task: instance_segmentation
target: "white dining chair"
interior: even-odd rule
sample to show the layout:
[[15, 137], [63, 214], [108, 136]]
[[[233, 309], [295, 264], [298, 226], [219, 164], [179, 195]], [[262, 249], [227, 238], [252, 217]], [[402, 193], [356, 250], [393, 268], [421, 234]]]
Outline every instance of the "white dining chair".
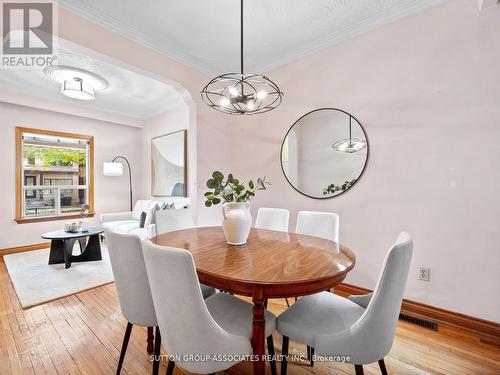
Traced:
[[107, 230], [105, 234], [110, 259], [119, 301], [122, 313], [127, 322], [126, 328], [116, 373], [120, 375], [133, 325], [148, 327], [156, 327], [155, 338], [155, 356], [153, 364], [153, 374], [158, 374], [159, 366], [158, 357], [161, 339], [146, 271], [140, 238], [134, 235], [120, 234]]
[[[337, 242], [339, 241], [339, 217], [336, 213], [313, 211], [299, 211], [297, 215], [296, 229], [296, 233], [318, 237]], [[307, 347], [308, 358], [310, 358], [310, 348]], [[289, 305], [288, 299], [286, 304]], [[298, 301], [296, 297], [294, 301]]]
[[156, 229], [156, 234], [158, 235], [178, 230], [193, 228], [196, 226], [193, 219], [193, 214], [191, 209], [186, 208], [184, 209], [167, 209], [156, 211], [154, 218]]
[[[168, 209], [157, 211], [155, 214], [155, 218], [156, 234], [158, 235], [178, 230], [195, 228], [195, 222], [194, 224], [192, 209]], [[216, 293], [215, 289], [200, 283], [200, 285], [204, 299]]]
[[286, 209], [274, 208], [270, 208], [260, 207], [258, 210], [255, 224], [255, 228], [260, 229], [264, 229], [284, 232], [288, 232], [289, 222], [289, 211]]
[[318, 237], [337, 242], [339, 241], [339, 217], [336, 213], [313, 211], [299, 211], [297, 216], [296, 233]]
[[[289, 210], [285, 209], [273, 208], [268, 208], [262, 207], [258, 209], [255, 225], [255, 229], [260, 229], [273, 230], [275, 231], [288, 232], [289, 224]], [[289, 306], [289, 302], [287, 298], [285, 299], [287, 306]], [[267, 299], [265, 302], [267, 308]]]
[[[351, 296], [347, 299], [327, 292], [323, 292], [302, 298], [278, 317], [278, 330], [283, 336], [282, 353], [284, 357], [281, 367], [281, 374], [286, 375], [288, 347], [289, 339], [307, 344], [321, 356], [344, 356], [347, 362], [355, 364], [356, 375], [363, 375], [363, 365], [378, 361], [382, 374], [387, 374], [384, 357], [390, 350], [393, 342], [413, 251], [413, 242], [410, 236], [403, 232], [389, 251], [385, 258], [384, 265], [376, 286], [374, 292], [363, 296]], [[314, 358], [314, 351], [310, 356]]]
[[[251, 338], [252, 334], [252, 313], [253, 305], [229, 294], [217, 293], [204, 301], [198, 286], [199, 282], [191, 253], [183, 249], [158, 246], [145, 239], [143, 243], [143, 251], [156, 314], [163, 337], [163, 345], [174, 361], [169, 361], [166, 375], [172, 375], [175, 365], [189, 372], [205, 374], [225, 370], [252, 354]], [[271, 312], [265, 311], [265, 331], [269, 354], [274, 357], [274, 347], [272, 343], [272, 334], [276, 326], [276, 318]], [[272, 373], [276, 375], [276, 367], [274, 359], [271, 363]], [[206, 358], [198, 362], [195, 358]], [[212, 360], [218, 357], [222, 360]]]

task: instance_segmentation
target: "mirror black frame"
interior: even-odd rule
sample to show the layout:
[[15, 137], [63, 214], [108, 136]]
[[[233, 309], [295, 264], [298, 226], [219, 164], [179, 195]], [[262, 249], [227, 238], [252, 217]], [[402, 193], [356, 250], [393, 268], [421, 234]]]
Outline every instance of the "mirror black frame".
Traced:
[[[357, 184], [363, 175], [367, 167], [370, 154], [370, 144], [367, 133], [365, 129], [359, 120], [354, 116], [348, 112], [341, 109], [329, 107], [322, 107], [310, 111], [306, 113], [297, 119], [288, 130], [285, 135], [282, 141], [280, 149], [280, 166], [283, 174], [286, 180], [293, 189], [302, 195], [314, 199], [318, 199], [318, 200], [335, 198], [340, 196], [347, 192]], [[358, 177], [357, 176], [356, 182], [347, 189], [335, 195], [321, 197], [317, 197], [311, 196], [299, 190], [291, 183], [286, 174], [284, 170], [283, 165], [282, 155], [284, 143], [287, 138], [289, 133], [298, 122], [303, 118], [314, 112], [321, 111], [323, 110], [330, 110], [339, 111], [344, 113], [352, 117], [359, 125], [364, 133], [367, 144], [367, 154], [365, 162], [362, 170]]]

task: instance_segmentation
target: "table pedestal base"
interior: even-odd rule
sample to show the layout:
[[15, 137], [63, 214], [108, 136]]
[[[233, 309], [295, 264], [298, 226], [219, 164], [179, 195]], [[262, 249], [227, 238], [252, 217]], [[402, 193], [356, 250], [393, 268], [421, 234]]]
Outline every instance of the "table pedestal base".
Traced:
[[260, 375], [265, 373], [265, 308], [262, 290], [254, 290], [252, 299], [254, 304], [253, 310], [252, 333], [252, 342], [254, 359], [253, 366], [253, 375]]
[[[95, 261], [102, 260], [101, 248], [100, 246], [99, 235], [90, 235], [87, 244], [86, 240], [87, 235], [83, 234], [82, 237], [63, 239], [53, 239], [52, 238], [48, 265], [64, 263], [66, 269], [70, 268], [72, 262], [76, 262]], [[81, 254], [76, 256], [72, 255], [73, 248], [75, 241], [79, 242]]]

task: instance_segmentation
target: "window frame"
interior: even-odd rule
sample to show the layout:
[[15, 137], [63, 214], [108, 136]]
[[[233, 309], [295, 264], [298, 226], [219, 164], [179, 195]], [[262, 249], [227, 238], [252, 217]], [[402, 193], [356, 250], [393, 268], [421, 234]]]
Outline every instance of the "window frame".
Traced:
[[64, 220], [72, 218], [79, 218], [82, 216], [74, 213], [54, 215], [31, 217], [23, 217], [23, 209], [22, 205], [23, 199], [23, 166], [22, 143], [22, 133], [33, 133], [43, 135], [82, 139], [88, 141], [88, 193], [89, 215], [90, 217], [95, 215], [94, 208], [94, 137], [87, 135], [63, 132], [49, 130], [29, 128], [16, 126], [15, 130], [16, 174], [16, 208], [15, 221], [18, 223], [25, 223], [58, 220]]

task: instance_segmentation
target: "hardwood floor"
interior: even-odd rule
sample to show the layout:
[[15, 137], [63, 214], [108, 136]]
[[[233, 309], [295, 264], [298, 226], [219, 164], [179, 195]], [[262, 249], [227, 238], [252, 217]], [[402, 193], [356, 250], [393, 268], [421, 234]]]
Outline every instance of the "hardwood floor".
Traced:
[[[115, 374], [126, 323], [120, 313], [114, 283], [25, 310], [21, 308], [3, 262], [0, 257], [0, 374]], [[483, 343], [472, 336], [453, 331], [435, 332], [404, 322], [399, 322], [395, 341], [392, 350], [385, 360], [389, 374], [500, 374], [500, 348]], [[126, 357], [122, 374], [151, 374], [151, 363], [146, 352], [146, 330], [134, 326]], [[354, 366], [346, 364], [336, 364], [316, 362], [312, 369], [304, 362], [289, 362], [288, 374], [354, 374]], [[225, 374], [251, 374], [251, 363], [241, 363], [228, 370]], [[269, 308], [277, 315], [287, 307], [284, 300], [269, 300]], [[290, 354], [306, 355], [306, 347], [290, 341]], [[377, 363], [365, 366], [365, 374], [381, 374]], [[277, 355], [281, 350], [281, 337], [275, 332], [274, 339]], [[160, 370], [161, 375], [166, 372], [166, 363], [162, 362]], [[174, 374], [187, 374], [177, 368]]]

